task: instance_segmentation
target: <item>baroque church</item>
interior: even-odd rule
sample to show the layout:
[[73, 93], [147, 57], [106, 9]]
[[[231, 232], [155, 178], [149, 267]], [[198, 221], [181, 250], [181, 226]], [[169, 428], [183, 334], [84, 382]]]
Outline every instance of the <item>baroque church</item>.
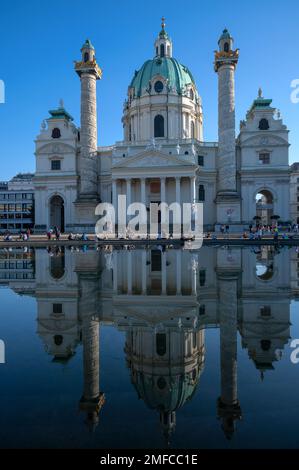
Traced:
[[232, 231], [238, 231], [257, 220], [269, 225], [275, 217], [283, 221], [290, 221], [289, 186], [290, 179], [288, 130], [281, 118], [279, 111], [272, 106], [272, 100], [264, 98], [261, 88], [240, 125], [239, 133], [236, 137], [235, 114], [235, 75], [240, 51], [234, 48], [233, 39], [226, 28], [220, 36], [214, 58], [214, 70], [218, 77], [218, 142], [206, 142], [204, 138], [202, 101], [191, 71], [173, 57], [173, 43], [165, 28], [165, 21], [163, 17], [161, 30], [154, 44], [154, 57], [146, 62], [134, 73], [123, 108], [123, 140], [106, 147], [97, 145], [97, 106], [96, 83], [103, 75], [96, 59], [95, 50], [89, 39], [82, 45], [80, 60], [75, 62], [75, 70], [81, 82], [81, 122], [78, 128], [61, 101], [58, 108], [49, 111], [50, 116], [44, 120], [36, 140], [35, 205], [35, 231], [43, 231], [55, 225], [67, 232], [93, 232], [97, 218], [94, 211], [99, 202], [111, 202], [117, 210], [118, 195], [127, 195], [127, 206], [134, 202], [144, 202], [148, 209], [153, 202], [203, 203], [203, 221], [205, 229], [211, 230], [219, 228], [219, 224], [229, 224]]

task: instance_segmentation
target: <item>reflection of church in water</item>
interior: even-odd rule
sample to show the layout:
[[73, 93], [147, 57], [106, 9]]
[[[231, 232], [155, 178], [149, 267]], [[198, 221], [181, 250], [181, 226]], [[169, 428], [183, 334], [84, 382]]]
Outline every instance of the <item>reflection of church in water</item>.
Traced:
[[[125, 354], [132, 381], [138, 395], [148, 407], [158, 412], [164, 435], [168, 439], [175, 428], [177, 411], [194, 396], [204, 370], [205, 356], [205, 329], [220, 328], [220, 355], [221, 379], [217, 411], [225, 435], [230, 438], [242, 413], [237, 390], [237, 332], [241, 335], [242, 347], [247, 349], [248, 355], [263, 379], [266, 371], [273, 369], [290, 337], [290, 300], [298, 292], [291, 287], [290, 260], [294, 254], [292, 250], [283, 249], [279, 254], [271, 247], [261, 247], [255, 252], [249, 249], [219, 247], [214, 249], [204, 247], [198, 252], [174, 249], [103, 251], [57, 251], [35, 250], [35, 272], [32, 279], [20, 280], [13, 275], [9, 286], [21, 293], [22, 289], [36, 296], [38, 313], [38, 334], [55, 361], [69, 361], [79, 343], [83, 343], [83, 391], [79, 406], [86, 414], [86, 421], [92, 430], [97, 424], [105, 398], [100, 382], [100, 325], [111, 324], [125, 333]], [[4, 263], [2, 254], [0, 269], [2, 280]]]

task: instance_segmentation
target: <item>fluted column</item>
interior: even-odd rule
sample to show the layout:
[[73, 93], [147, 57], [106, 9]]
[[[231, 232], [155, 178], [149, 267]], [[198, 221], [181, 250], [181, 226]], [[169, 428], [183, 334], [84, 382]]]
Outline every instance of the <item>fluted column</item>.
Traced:
[[181, 200], [181, 192], [180, 183], [181, 178], [179, 177], [175, 177], [176, 187], [176, 202], [180, 204]]
[[[131, 202], [131, 180], [132, 179], [128, 178], [126, 180], [126, 190], [127, 206], [127, 210], [129, 206], [130, 206]], [[127, 214], [127, 223], [129, 218]]]
[[146, 205], [146, 180], [145, 178], [141, 178], [140, 182], [141, 186], [141, 203], [144, 203], [142, 204]]
[[161, 202], [166, 202], [166, 179], [165, 177], [161, 177], [160, 180], [160, 192]]
[[191, 177], [190, 178], [190, 201], [191, 203], [195, 203], [197, 198], [196, 197], [196, 178], [197, 177], [193, 176]]

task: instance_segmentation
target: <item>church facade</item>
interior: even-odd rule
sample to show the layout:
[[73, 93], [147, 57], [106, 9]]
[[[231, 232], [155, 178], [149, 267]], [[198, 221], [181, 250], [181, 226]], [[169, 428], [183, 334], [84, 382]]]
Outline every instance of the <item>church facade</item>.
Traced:
[[173, 43], [165, 29], [164, 18], [162, 28], [154, 44], [154, 58], [146, 61], [140, 69], [134, 73], [123, 108], [123, 140], [107, 147], [97, 146], [97, 108], [96, 83], [103, 75], [96, 60], [94, 47], [88, 39], [81, 49], [82, 59], [74, 64], [81, 83], [81, 121], [79, 129], [61, 102], [58, 108], [50, 111], [50, 117], [43, 121], [40, 133], [36, 139], [35, 212], [36, 231], [45, 231], [48, 227], [56, 225], [66, 232], [93, 232], [97, 218], [95, 208], [99, 202], [111, 202], [117, 210], [118, 195], [127, 195], [127, 206], [134, 202], [144, 202], [148, 209], [153, 202], [192, 202], [203, 202], [203, 221], [206, 229], [215, 229], [221, 224], [229, 224], [232, 230], [240, 230], [257, 220], [264, 224], [271, 224], [276, 217], [283, 221], [290, 221], [290, 176], [288, 130], [279, 113], [272, 105], [272, 100], [264, 98], [261, 89], [249, 109], [237, 135], [235, 128], [235, 72], [239, 57], [239, 50], [234, 48], [233, 39], [226, 29], [222, 32], [214, 59], [214, 69], [218, 76], [218, 142], [205, 142], [203, 132], [203, 116], [202, 101], [193, 76], [189, 69], [173, 58]]

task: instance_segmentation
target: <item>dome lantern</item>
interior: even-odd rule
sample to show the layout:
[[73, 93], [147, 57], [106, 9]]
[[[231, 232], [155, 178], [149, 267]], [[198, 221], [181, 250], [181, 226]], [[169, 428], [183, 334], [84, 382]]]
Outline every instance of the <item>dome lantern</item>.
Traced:
[[159, 57], [161, 58], [166, 57], [171, 58], [172, 56], [172, 41], [168, 35], [165, 29], [165, 19], [166, 18], [162, 17], [161, 30], [155, 42], [155, 57]]

